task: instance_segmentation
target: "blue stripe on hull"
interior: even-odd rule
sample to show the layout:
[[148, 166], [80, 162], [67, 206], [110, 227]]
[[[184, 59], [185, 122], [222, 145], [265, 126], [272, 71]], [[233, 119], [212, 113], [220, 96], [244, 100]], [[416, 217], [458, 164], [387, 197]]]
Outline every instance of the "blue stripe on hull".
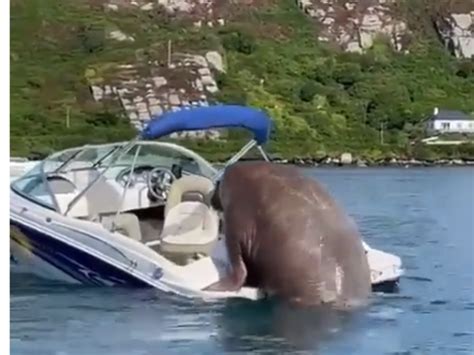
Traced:
[[76, 280], [85, 285], [100, 286], [108, 286], [149, 287], [149, 285], [134, 276], [119, 269], [87, 253], [49, 236], [45, 233], [17, 222], [10, 220], [10, 225], [20, 230], [24, 240], [11, 234], [11, 238], [35, 255]]

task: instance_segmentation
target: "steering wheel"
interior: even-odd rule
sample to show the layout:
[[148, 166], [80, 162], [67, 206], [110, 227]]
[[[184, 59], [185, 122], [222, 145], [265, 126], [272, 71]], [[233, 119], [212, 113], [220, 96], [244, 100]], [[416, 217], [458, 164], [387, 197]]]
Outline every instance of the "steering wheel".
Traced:
[[151, 170], [148, 174], [147, 181], [149, 196], [153, 199], [159, 201], [164, 202], [166, 201], [172, 184], [177, 178], [175, 174], [168, 168], [163, 166], [157, 166]]

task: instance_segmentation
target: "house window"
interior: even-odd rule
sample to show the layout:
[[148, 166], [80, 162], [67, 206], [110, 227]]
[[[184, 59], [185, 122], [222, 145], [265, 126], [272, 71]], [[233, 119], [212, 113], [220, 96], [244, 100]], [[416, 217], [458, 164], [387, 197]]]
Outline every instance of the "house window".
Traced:
[[445, 130], [449, 130], [450, 128], [450, 123], [448, 122], [442, 122], [441, 127], [441, 128]]

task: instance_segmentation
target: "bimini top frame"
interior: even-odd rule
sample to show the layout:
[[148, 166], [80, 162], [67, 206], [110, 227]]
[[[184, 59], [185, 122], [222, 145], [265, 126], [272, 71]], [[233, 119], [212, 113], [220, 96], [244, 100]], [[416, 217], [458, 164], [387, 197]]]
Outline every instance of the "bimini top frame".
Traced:
[[[272, 121], [267, 114], [260, 110], [249, 107], [234, 105], [218, 105], [209, 107], [187, 108], [173, 112], [169, 112], [153, 118], [142, 132], [135, 138], [128, 142], [102, 145], [109, 149], [89, 168], [98, 168], [99, 164], [102, 168], [100, 172], [69, 204], [63, 215], [67, 215], [78, 201], [95, 183], [127, 153], [143, 140], [154, 140], [176, 132], [204, 130], [219, 128], [244, 128], [253, 133], [253, 138], [246, 144], [219, 169], [212, 178], [213, 182], [217, 181], [222, 175], [226, 167], [238, 161], [253, 148], [257, 148], [264, 159], [268, 161], [268, 156], [262, 146], [268, 141], [272, 125]], [[55, 166], [52, 172], [57, 174], [66, 169], [67, 165], [83, 150], [95, 146], [84, 146], [83, 149], [72, 149], [69, 159]], [[45, 164], [50, 159], [46, 159], [38, 168], [43, 181], [50, 172], [45, 171]], [[139, 148], [135, 153], [131, 168], [133, 173]], [[56, 202], [53, 195], [52, 200]]]
[[206, 107], [188, 108], [173, 112], [171, 111], [152, 119], [141, 134], [141, 139], [157, 139], [166, 135], [182, 131], [190, 131], [205, 130], [219, 128], [243, 128], [252, 132], [254, 137], [238, 152], [226, 162], [223, 168], [219, 170], [213, 179], [215, 181], [219, 179], [226, 167], [234, 163], [244, 156], [246, 153], [256, 146], [264, 159], [268, 161], [269, 158], [262, 146], [268, 141], [272, 127], [272, 121], [268, 115], [261, 110], [250, 107], [235, 105], [216, 105]]

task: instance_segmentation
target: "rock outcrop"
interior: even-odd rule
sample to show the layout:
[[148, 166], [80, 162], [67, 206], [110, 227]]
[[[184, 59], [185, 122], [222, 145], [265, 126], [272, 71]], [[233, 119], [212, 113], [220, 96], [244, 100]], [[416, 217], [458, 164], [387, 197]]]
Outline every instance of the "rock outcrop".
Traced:
[[346, 153], [348, 152], [341, 154], [340, 159], [340, 163], [344, 165], [349, 165], [353, 163], [353, 158], [351, 153]]
[[113, 30], [115, 31], [111, 31], [107, 34], [107, 38], [112, 39], [119, 41], [126, 41], [133, 42], [136, 40], [131, 36], [130, 36], [119, 30]]
[[152, 1], [148, 0], [109, 0], [104, 4], [104, 8], [109, 11], [119, 11], [122, 9], [136, 9], [147, 12], [156, 10], [157, 12], [162, 10], [168, 15], [181, 20], [189, 20], [193, 22], [194, 26], [198, 27], [207, 26], [212, 27], [224, 25], [227, 19], [238, 13], [240, 9], [255, 5], [265, 0], [236, 0], [232, 1], [216, 0], [156, 0]]
[[406, 24], [402, 19], [396, 17], [390, 6], [395, 0], [361, 0], [357, 1], [323, 0], [296, 0], [302, 10], [318, 22], [320, 29], [319, 41], [334, 42], [341, 46], [345, 50], [351, 52], [362, 52], [372, 46], [376, 38], [381, 35], [387, 37], [391, 42], [396, 50], [403, 51], [410, 37], [410, 33]]
[[[320, 28], [319, 40], [325, 42], [335, 42], [347, 51], [360, 53], [371, 47], [375, 39], [381, 35], [389, 38], [394, 48], [399, 51], [405, 51], [410, 39], [411, 32], [404, 19], [400, 18], [393, 9], [392, 5], [401, 0], [297, 0], [297, 4], [303, 11], [316, 20]], [[439, 17], [435, 22], [440, 36], [445, 44], [453, 54], [460, 58], [474, 58], [474, 1], [464, 1], [448, 3], [443, 10], [447, 15]]]
[[471, 3], [472, 10], [467, 13], [452, 13], [451, 15], [438, 19], [436, 23], [438, 31], [447, 48], [458, 58], [474, 58], [474, 2]]

